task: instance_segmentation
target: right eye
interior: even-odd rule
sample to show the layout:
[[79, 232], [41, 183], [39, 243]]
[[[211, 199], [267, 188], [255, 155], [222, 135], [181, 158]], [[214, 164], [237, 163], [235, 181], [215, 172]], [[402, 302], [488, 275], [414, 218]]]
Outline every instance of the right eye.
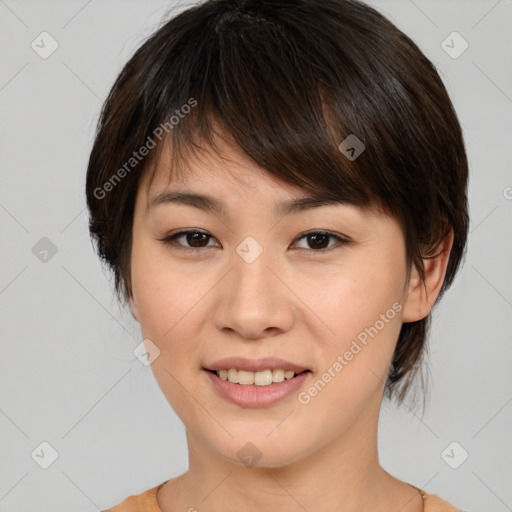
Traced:
[[[203, 245], [206, 241], [206, 245], [209, 240], [213, 238], [209, 233], [196, 230], [184, 230], [170, 234], [159, 240], [165, 244], [177, 249], [187, 251], [195, 251], [208, 248], [214, 246]], [[183, 239], [189, 246], [184, 245], [178, 240]]]

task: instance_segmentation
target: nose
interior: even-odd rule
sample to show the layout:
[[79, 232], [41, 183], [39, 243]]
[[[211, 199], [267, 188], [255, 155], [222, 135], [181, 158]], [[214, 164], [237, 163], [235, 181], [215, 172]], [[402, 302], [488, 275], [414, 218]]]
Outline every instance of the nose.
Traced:
[[287, 331], [291, 328], [294, 320], [293, 293], [290, 289], [286, 273], [271, 256], [270, 251], [264, 250], [253, 262], [242, 253], [235, 253], [232, 258], [232, 268], [226, 277], [222, 280], [218, 289], [218, 303], [215, 313], [215, 324], [218, 329], [237, 333], [242, 339], [253, 340], [274, 336]]

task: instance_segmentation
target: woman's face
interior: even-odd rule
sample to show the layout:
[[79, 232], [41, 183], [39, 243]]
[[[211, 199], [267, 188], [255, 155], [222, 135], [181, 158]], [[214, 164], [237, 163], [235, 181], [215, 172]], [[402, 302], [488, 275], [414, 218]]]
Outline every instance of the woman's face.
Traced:
[[[151, 365], [160, 388], [186, 428], [189, 436], [209, 453], [243, 464], [273, 467], [286, 465], [338, 443], [350, 448], [366, 441], [375, 427], [383, 391], [401, 325], [406, 291], [406, 264], [404, 238], [398, 223], [386, 215], [345, 204], [334, 204], [284, 211], [283, 204], [307, 196], [301, 189], [273, 179], [244, 156], [225, 145], [225, 161], [209, 152], [190, 162], [186, 180], [169, 179], [169, 163], [164, 155], [148, 192], [145, 179], [140, 183], [134, 215], [131, 262], [132, 310], [140, 325], [149, 353], [159, 354]], [[308, 371], [268, 386], [231, 383], [211, 370], [231, 370], [230, 379], [261, 383], [283, 380], [283, 370]], [[210, 197], [219, 208], [208, 207], [203, 199], [177, 201], [174, 192]], [[183, 230], [195, 232], [164, 241]]]

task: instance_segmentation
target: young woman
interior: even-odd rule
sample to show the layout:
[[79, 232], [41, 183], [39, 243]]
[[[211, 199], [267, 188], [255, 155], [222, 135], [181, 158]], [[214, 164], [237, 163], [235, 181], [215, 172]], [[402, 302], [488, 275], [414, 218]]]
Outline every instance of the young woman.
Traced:
[[167, 400], [186, 427], [189, 455], [189, 471], [110, 508], [110, 512], [149, 512], [251, 510], [369, 512], [446, 512], [458, 510], [447, 502], [389, 474], [379, 465], [377, 439], [379, 410], [384, 396], [404, 400], [422, 360], [432, 308], [452, 282], [464, 255], [468, 227], [466, 154], [459, 123], [446, 91], [433, 65], [410, 39], [371, 7], [354, 0], [210, 0], [181, 12], [150, 37], [124, 67], [104, 105], [87, 171], [87, 195], [91, 232], [101, 258], [112, 268], [119, 297], [127, 303], [141, 327], [145, 358]]

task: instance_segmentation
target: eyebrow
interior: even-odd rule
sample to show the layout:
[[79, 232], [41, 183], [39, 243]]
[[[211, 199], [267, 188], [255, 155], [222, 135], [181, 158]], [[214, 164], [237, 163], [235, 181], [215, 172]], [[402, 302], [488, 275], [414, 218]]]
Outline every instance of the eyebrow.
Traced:
[[[151, 202], [150, 207], [166, 204], [179, 204], [191, 206], [199, 209], [217, 214], [226, 214], [227, 211], [225, 203], [211, 196], [202, 194], [176, 191], [165, 191], [154, 198]], [[330, 197], [320, 196], [308, 196], [289, 200], [276, 204], [274, 211], [275, 215], [285, 215], [291, 213], [306, 211], [324, 206], [335, 205], [348, 204], [348, 202]]]

